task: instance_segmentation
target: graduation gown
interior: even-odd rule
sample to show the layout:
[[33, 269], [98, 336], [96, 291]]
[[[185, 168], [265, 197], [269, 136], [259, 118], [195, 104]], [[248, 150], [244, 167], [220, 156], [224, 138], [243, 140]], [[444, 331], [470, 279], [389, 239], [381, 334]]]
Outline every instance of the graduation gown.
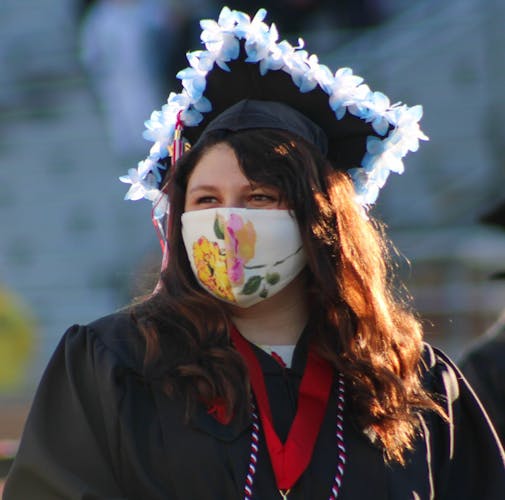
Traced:
[[[222, 425], [202, 407], [185, 423], [185, 402], [165, 396], [160, 380], [146, 378], [142, 371], [144, 346], [135, 323], [127, 312], [119, 312], [86, 326], [73, 326], [63, 336], [41, 380], [24, 431], [18, 452], [5, 486], [4, 500], [127, 500], [237, 500], [242, 498], [250, 450], [250, 423]], [[450, 422], [445, 422], [433, 413], [423, 414], [423, 427], [405, 466], [385, 464], [381, 451], [353, 423], [353, 416], [346, 410], [344, 414], [344, 438], [348, 457], [338, 499], [487, 499], [504, 499], [505, 473], [503, 452], [480, 404], [455, 367], [442, 353], [426, 345], [423, 359], [424, 381], [428, 388], [446, 397]], [[289, 500], [328, 500], [337, 465], [336, 428], [336, 400], [334, 392], [329, 401], [310, 464], [289, 495]], [[264, 375], [276, 430], [281, 438], [285, 437], [296, 410], [297, 393], [306, 360], [306, 350], [301, 341], [295, 351], [292, 369], [284, 369], [267, 354], [256, 350]], [[252, 498], [256, 500], [280, 499], [262, 432]]]

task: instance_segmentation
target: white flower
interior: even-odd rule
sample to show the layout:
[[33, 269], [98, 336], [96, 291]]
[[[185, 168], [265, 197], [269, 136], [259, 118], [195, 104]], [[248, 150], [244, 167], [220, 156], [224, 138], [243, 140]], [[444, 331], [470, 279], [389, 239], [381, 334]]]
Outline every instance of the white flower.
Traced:
[[157, 160], [158, 159], [162, 159], [168, 156], [168, 146], [169, 145], [165, 146], [160, 142], [155, 142], [149, 151], [149, 157]]
[[162, 158], [167, 156], [168, 152], [167, 148], [173, 141], [178, 112], [183, 112], [192, 105], [196, 108], [196, 112], [188, 113], [188, 123], [197, 124], [203, 118], [199, 111], [206, 112], [211, 109], [210, 102], [204, 97], [194, 101], [185, 90], [179, 94], [171, 93], [168, 98], [166, 103], [160, 111], [154, 111], [151, 115], [150, 120], [145, 122], [146, 129], [143, 133], [143, 138], [155, 142], [150, 151], [150, 156], [158, 158]]
[[190, 64], [190, 66], [178, 72], [176, 78], [180, 79], [185, 90], [191, 101], [193, 102], [199, 101], [202, 97], [206, 87], [206, 78], [208, 73], [214, 66], [215, 59], [211, 53], [207, 51], [202, 51], [200, 50], [187, 53], [187, 59]]
[[357, 203], [363, 207], [375, 203], [379, 193], [379, 187], [362, 168], [355, 168], [348, 170], [349, 175], [350, 175], [354, 185]]
[[237, 11], [231, 11], [226, 5], [221, 11], [217, 22], [213, 20], [203, 20], [199, 22], [202, 29], [201, 38], [208, 52], [219, 67], [229, 72], [229, 68], [226, 63], [238, 57], [240, 48], [239, 41], [234, 35], [233, 31], [237, 22], [242, 18]]
[[187, 109], [182, 112], [181, 117], [182, 120], [186, 126], [196, 126], [202, 121], [203, 117], [202, 113], [195, 109]]
[[364, 120], [364, 116], [366, 116], [368, 112], [368, 108], [366, 105], [368, 97], [371, 92], [370, 87], [366, 84], [362, 83], [355, 88], [351, 98], [349, 98], [347, 105], [347, 109], [351, 114], [360, 118]]
[[140, 178], [145, 179], [149, 173], [153, 174], [158, 185], [162, 180], [162, 176], [160, 170], [165, 170], [167, 167], [157, 162], [157, 159], [154, 157], [149, 157], [144, 160], [138, 163], [137, 171]]
[[171, 114], [174, 125], [176, 122], [178, 113], [181, 112], [181, 118], [185, 126], [193, 126], [198, 125], [203, 118], [202, 113], [206, 113], [212, 110], [212, 106], [210, 102], [206, 97], [202, 96], [197, 100], [194, 100], [185, 90], [180, 94], [174, 94], [169, 98], [167, 112]]
[[390, 109], [390, 101], [387, 96], [380, 92], [370, 92], [363, 104], [361, 118], [370, 123], [376, 132], [380, 135], [384, 136], [387, 132], [389, 128], [389, 124], [387, 111]]
[[399, 154], [398, 151], [391, 147], [390, 143], [373, 136], [369, 136], [367, 139], [367, 151], [363, 159], [362, 164], [363, 169], [370, 173], [375, 172], [376, 179], [384, 178], [385, 177], [377, 172], [380, 170], [389, 170], [401, 174], [404, 170], [403, 163]]
[[317, 83], [322, 90], [328, 94], [329, 94], [328, 90], [330, 89], [334, 82], [334, 76], [331, 71], [326, 65], [318, 64], [317, 70], [313, 73], [317, 79]]
[[167, 118], [162, 111], [156, 110], [152, 112], [150, 119], [144, 122], [146, 129], [143, 133], [143, 137], [147, 140], [154, 142], [159, 141], [166, 139], [172, 135], [174, 122], [173, 124], [172, 121], [165, 119]]
[[145, 122], [146, 129], [143, 133], [144, 138], [155, 143], [152, 148], [152, 155], [154, 151], [158, 151], [159, 158], [166, 156], [167, 147], [173, 142], [173, 138], [175, 127], [175, 118], [168, 114], [161, 111], [154, 111], [151, 116], [150, 120]]
[[150, 173], [145, 177], [141, 177], [137, 169], [132, 168], [128, 170], [128, 175], [119, 177], [120, 182], [132, 184], [125, 196], [125, 200], [130, 200], [135, 201], [144, 198], [148, 199], [152, 201], [157, 197], [159, 192], [154, 174]]
[[184, 88], [189, 96], [194, 101], [198, 101], [202, 97], [206, 87], [206, 80], [207, 72], [191, 67], [189, 67], [182, 70], [177, 73], [176, 78], [180, 79]]
[[191, 52], [187, 53], [186, 57], [191, 67], [198, 71], [200, 74], [205, 75], [213, 68], [215, 60], [210, 52], [201, 50]]
[[263, 21], [266, 15], [266, 9], [260, 9], [249, 24], [244, 23], [239, 29], [240, 34], [245, 38], [245, 42], [244, 46], [247, 55], [246, 62], [254, 63], [262, 60], [268, 56], [273, 45], [275, 45], [278, 38], [278, 32], [274, 24], [270, 28]]
[[419, 147], [419, 140], [426, 141], [430, 139], [422, 132], [418, 123], [422, 116], [423, 112], [422, 106], [418, 105], [409, 108], [405, 105], [400, 108], [396, 108], [394, 119], [397, 127], [390, 135], [389, 140], [397, 145], [396, 146], [404, 157], [409, 151], [416, 152]]
[[[288, 41], [284, 40], [279, 43], [274, 43], [271, 45], [269, 54], [259, 63], [260, 73], [263, 77], [269, 70], [280, 70], [286, 63], [295, 51], [304, 47], [304, 40], [300, 38], [298, 40], [298, 46], [294, 47]], [[273, 23], [271, 28], [274, 28]]]
[[[346, 107], [358, 98], [359, 100], [359, 93], [358, 89], [364, 78], [353, 74], [352, 68], [346, 68], [341, 68], [336, 71], [334, 77], [323, 89], [330, 95], [329, 102], [330, 106], [336, 114], [337, 119], [342, 119], [346, 111]], [[365, 95], [368, 93], [368, 87], [362, 86], [361, 93]]]
[[295, 54], [300, 54], [300, 57], [292, 57], [292, 77], [294, 82], [303, 94], [312, 90], [322, 81], [326, 87], [330, 85], [331, 73], [327, 67], [319, 64], [318, 57], [314, 54], [307, 57], [306, 51], [300, 51]]
[[299, 88], [304, 82], [304, 74], [309, 68], [309, 62], [308, 64], [309, 55], [306, 50], [297, 50], [285, 56], [285, 65], [283, 69], [286, 73], [290, 74], [294, 84]]

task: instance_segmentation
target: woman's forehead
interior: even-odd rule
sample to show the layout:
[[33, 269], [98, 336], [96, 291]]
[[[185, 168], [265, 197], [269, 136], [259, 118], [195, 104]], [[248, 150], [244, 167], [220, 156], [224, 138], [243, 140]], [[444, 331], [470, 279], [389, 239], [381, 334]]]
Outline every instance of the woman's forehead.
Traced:
[[232, 148], [225, 143], [218, 143], [205, 151], [197, 162], [189, 177], [187, 187], [188, 192], [200, 186], [209, 185], [215, 185], [231, 183], [241, 184], [250, 186], [251, 182], [244, 173]]

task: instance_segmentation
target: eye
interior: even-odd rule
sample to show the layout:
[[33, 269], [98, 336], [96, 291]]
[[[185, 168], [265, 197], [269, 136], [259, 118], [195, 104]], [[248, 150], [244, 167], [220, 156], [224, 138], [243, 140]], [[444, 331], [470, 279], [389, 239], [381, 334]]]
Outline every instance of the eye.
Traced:
[[277, 201], [277, 198], [273, 196], [265, 194], [257, 193], [251, 195], [251, 199], [255, 201], [261, 202], [262, 201]]
[[248, 198], [250, 207], [251, 206], [254, 208], [273, 208], [279, 206], [280, 197], [278, 191], [274, 189], [260, 187], [255, 189], [250, 193]]
[[197, 205], [206, 204], [212, 204], [217, 202], [217, 198], [215, 196], [205, 195], [207, 196], [202, 196], [198, 197], [195, 201]]
[[206, 208], [212, 208], [218, 205], [220, 201], [217, 194], [203, 191], [192, 193], [188, 196], [185, 205], [185, 211], [208, 209]]

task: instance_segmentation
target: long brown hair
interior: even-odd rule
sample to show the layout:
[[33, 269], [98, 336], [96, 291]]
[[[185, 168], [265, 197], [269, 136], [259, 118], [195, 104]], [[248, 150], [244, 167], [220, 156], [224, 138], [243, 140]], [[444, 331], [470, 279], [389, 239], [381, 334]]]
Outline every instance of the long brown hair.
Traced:
[[298, 221], [307, 256], [308, 296], [311, 315], [309, 326], [314, 344], [322, 356], [344, 375], [354, 418], [362, 429], [372, 433], [382, 445], [387, 458], [402, 463], [405, 450], [410, 449], [419, 424], [418, 409], [440, 410], [421, 385], [419, 367], [422, 348], [422, 329], [405, 296], [400, 297], [393, 283], [390, 248], [381, 225], [372, 218], [366, 219], [354, 199], [354, 190], [349, 176], [330, 165], [311, 145], [287, 132], [276, 130], [248, 130], [239, 132], [213, 132], [182, 157], [166, 184], [171, 202], [169, 229], [170, 260], [161, 277], [162, 285], [154, 295], [136, 306], [134, 312], [147, 341], [146, 366], [161, 365], [167, 393], [183, 395], [190, 413], [199, 400], [210, 406], [215, 401], [223, 402], [228, 415], [244, 416], [247, 412], [250, 389], [244, 364], [229, 342], [229, 321], [225, 304], [212, 297], [199, 286], [191, 270], [181, 237], [181, 215], [184, 209], [186, 185], [192, 170], [208, 149], [218, 143], [225, 143], [233, 149], [245, 175], [253, 182], [277, 187]]

